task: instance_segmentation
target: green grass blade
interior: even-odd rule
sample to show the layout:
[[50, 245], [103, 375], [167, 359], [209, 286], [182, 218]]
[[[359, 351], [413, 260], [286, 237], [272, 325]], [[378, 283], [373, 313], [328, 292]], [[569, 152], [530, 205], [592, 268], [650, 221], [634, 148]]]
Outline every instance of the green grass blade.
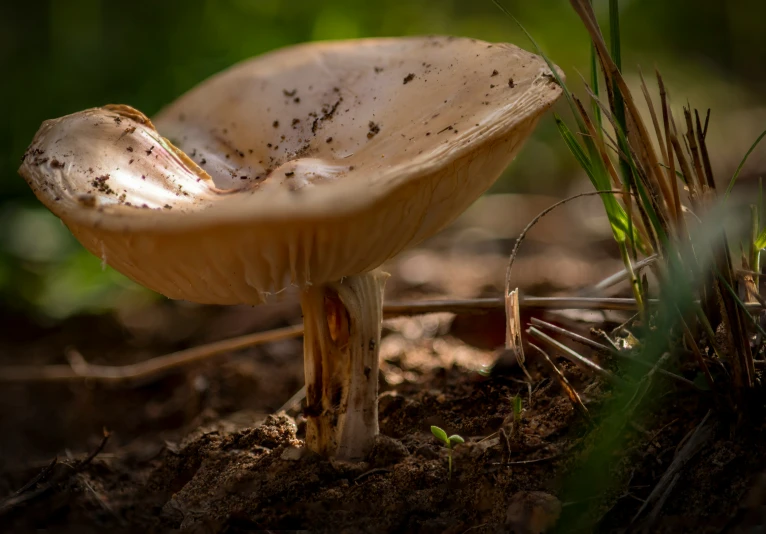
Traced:
[[575, 117], [577, 118], [576, 109], [575, 105], [572, 99], [572, 95], [564, 81], [560, 76], [554, 64], [550, 59], [543, 51], [531, 34], [510, 11], [499, 3], [499, 0], [492, 0], [493, 4], [507, 16], [512, 19], [530, 41], [539, 55], [545, 60], [557, 83], [562, 87], [564, 94], [568, 101]]
[[[619, 4], [618, 0], [610, 0], [609, 6], [610, 39], [612, 59], [618, 68], [621, 72], [621, 43], [619, 17]], [[614, 117], [620, 128], [623, 132], [627, 131], [624, 98], [617, 84], [613, 82], [612, 87], [614, 112]], [[621, 158], [619, 164], [624, 184], [629, 184], [638, 176], [632, 173], [631, 166]], [[620, 150], [624, 153], [629, 154], [627, 139], [622, 135], [618, 140]]]
[[611, 56], [616, 65], [618, 70], [622, 71], [621, 58], [621, 43], [619, 17], [619, 0], [610, 0], [609, 5], [609, 16], [611, 39]]
[[586, 155], [581, 146], [577, 141], [574, 135], [566, 124], [559, 115], [554, 113], [554, 118], [557, 127], [563, 139], [579, 164], [586, 172], [593, 182], [592, 176], [593, 171], [590, 158]]
[[[611, 189], [611, 182], [597, 147], [588, 134], [588, 130], [580, 116], [571, 92], [550, 59], [542, 50], [538, 43], [514, 15], [497, 0], [492, 0], [493, 4], [514, 22], [527, 37], [534, 47], [536, 51], [546, 62], [558, 84], [561, 86], [579, 130], [583, 134], [582, 142], [587, 150], [587, 155], [572, 133], [567, 127], [569, 135], [564, 137], [566, 143], [579, 163], [589, 161], [591, 165], [583, 167], [597, 191]], [[634, 243], [639, 239], [624, 209], [612, 195], [601, 195], [616, 241], [621, 242], [625, 241], [628, 235], [632, 235]], [[557, 122], [560, 131], [564, 136], [561, 126], [566, 124]], [[621, 148], [625, 153], [629, 153], [626, 146]], [[624, 104], [623, 106], [623, 126], [624, 124]]]
[[[636, 187], [640, 200], [655, 231], [662, 246], [667, 248], [668, 241], [668, 237], [662, 224], [643, 184], [640, 180], [636, 180]], [[637, 171], [631, 157], [629, 161], [633, 172], [638, 176]]]
[[[599, 68], [598, 66], [595, 46], [591, 41], [590, 52], [590, 85], [595, 99], [599, 99]], [[597, 130], [601, 135], [603, 126], [601, 108], [595, 100], [592, 104], [593, 113]], [[591, 6], [594, 0], [590, 0]]]
[[[582, 147], [577, 141], [574, 135], [566, 124], [558, 115], [554, 114], [555, 121], [561, 135], [570, 151], [581, 166], [585, 171], [596, 190], [603, 190], [612, 189], [607, 177], [600, 156], [591, 157], [585, 153]], [[624, 242], [631, 226], [624, 209], [611, 194], [601, 196], [615, 239], [619, 242]]]
[[766, 130], [764, 130], [757, 138], [746, 153], [740, 163], [731, 179], [729, 184], [724, 195], [724, 200], [727, 199], [741, 171], [750, 155], [755, 149], [761, 141], [766, 135]]
[[[683, 174], [683, 173], [677, 170], [675, 170], [675, 174], [677, 178], [681, 180], [682, 182], [686, 183], [686, 179]], [[659, 166], [665, 169], [670, 169], [670, 167], [669, 166], [664, 164], [665, 163], [660, 163]]]
[[766, 246], [766, 229], [762, 229], [764, 230], [761, 230], [756, 239], [754, 243], [755, 248], [758, 250], [763, 250]]
[[761, 335], [766, 337], [766, 331], [749, 311], [743, 301], [739, 297], [737, 293], [718, 270], [716, 270], [716, 276], [724, 285], [737, 305], [744, 313], [744, 314], [758, 331], [759, 331]]
[[520, 396], [516, 394], [516, 396], [512, 398], [512, 404], [513, 408], [514, 418], [517, 419], [520, 417], [522, 410], [522, 400]]

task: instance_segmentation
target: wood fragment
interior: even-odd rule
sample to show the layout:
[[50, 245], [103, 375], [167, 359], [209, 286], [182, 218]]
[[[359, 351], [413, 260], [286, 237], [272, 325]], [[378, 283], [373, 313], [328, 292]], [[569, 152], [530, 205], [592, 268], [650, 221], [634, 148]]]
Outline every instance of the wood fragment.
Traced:
[[506, 294], [505, 302], [506, 322], [506, 349], [511, 351], [514, 355], [517, 363], [524, 373], [531, 382], [532, 378], [525, 366], [525, 357], [523, 348], [522, 329], [519, 307], [519, 290], [517, 288]]

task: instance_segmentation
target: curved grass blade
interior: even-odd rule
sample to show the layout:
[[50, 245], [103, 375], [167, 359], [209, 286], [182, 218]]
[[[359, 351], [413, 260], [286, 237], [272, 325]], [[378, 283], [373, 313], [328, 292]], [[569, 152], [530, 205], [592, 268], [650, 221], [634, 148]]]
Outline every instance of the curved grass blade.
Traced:
[[764, 130], [757, 138], [748, 150], [744, 156], [731, 179], [724, 195], [724, 200], [727, 199], [735, 183], [738, 178], [741, 171], [750, 155], [755, 149], [764, 137], [766, 137], [766, 130]]

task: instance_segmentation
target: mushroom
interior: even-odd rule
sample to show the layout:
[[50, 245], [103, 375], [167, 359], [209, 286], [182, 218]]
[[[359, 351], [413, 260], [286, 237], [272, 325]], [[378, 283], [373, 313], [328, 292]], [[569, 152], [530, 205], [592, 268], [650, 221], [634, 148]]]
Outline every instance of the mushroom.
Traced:
[[378, 354], [382, 317], [382, 293], [387, 275], [375, 269], [404, 248], [428, 238], [456, 218], [499, 177], [533, 129], [542, 113], [562, 94], [543, 59], [509, 44], [493, 44], [465, 38], [423, 37], [312, 43], [286, 48], [237, 65], [199, 85], [160, 112], [153, 121], [129, 106], [107, 105], [44, 122], [23, 159], [20, 171], [39, 199], [60, 218], [87, 249], [133, 280], [170, 298], [213, 304], [260, 304], [291, 284], [300, 287], [304, 326], [304, 352], [307, 393], [307, 447], [323, 455], [351, 460], [366, 456], [378, 431], [377, 408]]

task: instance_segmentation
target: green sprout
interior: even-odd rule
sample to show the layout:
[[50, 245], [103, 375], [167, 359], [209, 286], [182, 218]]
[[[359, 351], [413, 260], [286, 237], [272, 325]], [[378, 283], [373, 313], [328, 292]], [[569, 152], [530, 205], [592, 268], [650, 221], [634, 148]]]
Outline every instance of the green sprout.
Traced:
[[517, 394], [516, 396], [511, 398], [512, 407], [513, 411], [513, 425], [511, 433], [513, 438], [518, 439], [520, 435], [521, 427], [521, 421], [522, 409], [523, 405], [521, 397]]
[[464, 439], [459, 435], [456, 434], [448, 437], [445, 431], [441, 428], [437, 426], [431, 426], [431, 431], [434, 436], [442, 442], [444, 443], [448, 450], [449, 472], [449, 477], [451, 480], [452, 470], [452, 450], [455, 445], [464, 443]]

